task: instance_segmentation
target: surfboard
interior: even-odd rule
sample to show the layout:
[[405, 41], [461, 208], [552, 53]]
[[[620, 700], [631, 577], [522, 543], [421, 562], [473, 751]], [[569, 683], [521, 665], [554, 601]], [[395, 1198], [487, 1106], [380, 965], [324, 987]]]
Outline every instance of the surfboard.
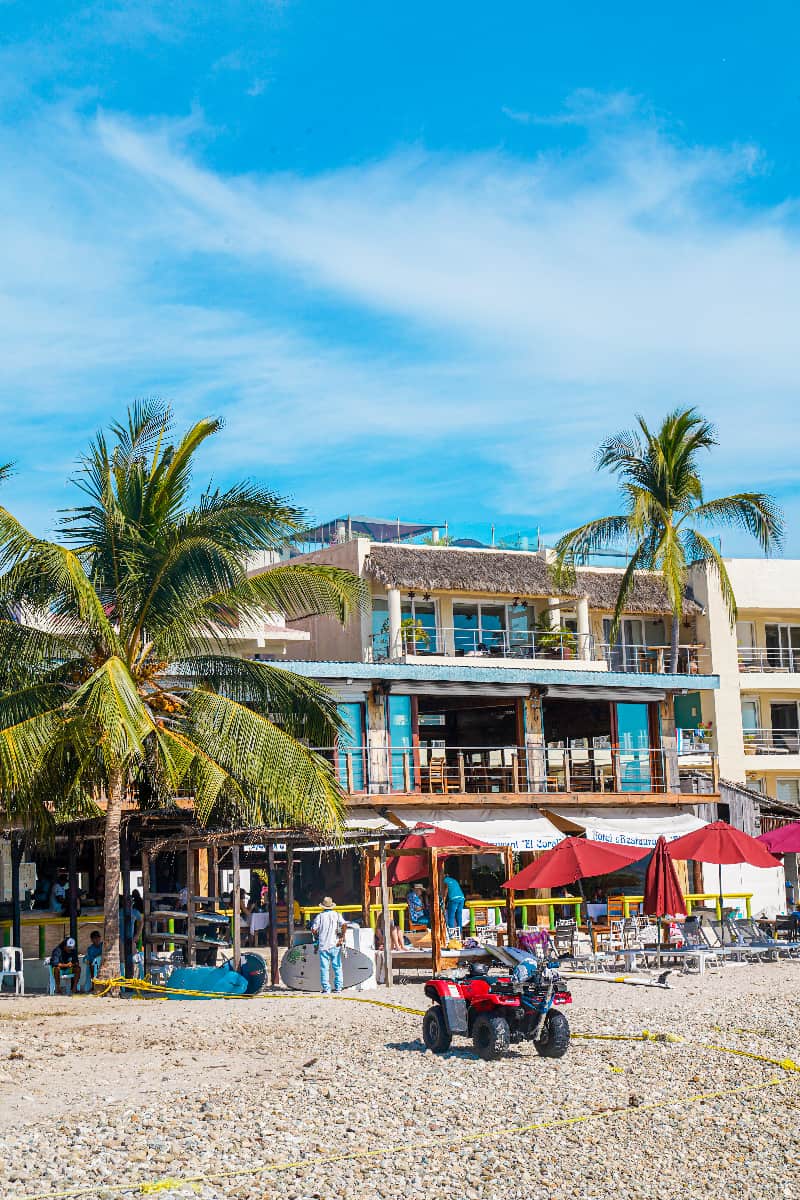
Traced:
[[[312, 942], [293, 946], [286, 950], [280, 965], [280, 975], [285, 986], [289, 989], [312, 992], [321, 992], [318, 948]], [[344, 946], [342, 952], [343, 989], [354, 988], [369, 979], [374, 973], [374, 964], [367, 955], [349, 946]]]

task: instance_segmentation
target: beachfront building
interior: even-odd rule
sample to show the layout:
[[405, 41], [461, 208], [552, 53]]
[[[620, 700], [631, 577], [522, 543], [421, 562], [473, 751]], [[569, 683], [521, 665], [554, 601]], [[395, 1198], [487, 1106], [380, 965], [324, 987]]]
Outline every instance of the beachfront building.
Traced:
[[585, 830], [607, 840], [652, 845], [659, 833], [675, 835], [700, 824], [696, 806], [716, 800], [716, 760], [712, 739], [676, 728], [675, 711], [691, 722], [689, 697], [704, 696], [718, 687], [700, 627], [703, 607], [687, 589], [677, 663], [670, 662], [668, 604], [657, 575], [639, 574], [617, 639], [609, 636], [621, 570], [591, 567], [579, 570], [571, 588], [555, 587], [550, 552], [405, 541], [427, 527], [360, 520], [356, 531], [342, 520], [314, 530], [310, 558], [357, 572], [369, 585], [370, 605], [344, 629], [325, 617], [299, 623], [311, 637], [288, 668], [326, 683], [336, 694], [345, 730], [335, 746], [318, 748], [331, 758], [350, 803], [351, 821], [388, 820], [405, 827], [427, 819], [524, 852], [545, 849], [562, 832]]

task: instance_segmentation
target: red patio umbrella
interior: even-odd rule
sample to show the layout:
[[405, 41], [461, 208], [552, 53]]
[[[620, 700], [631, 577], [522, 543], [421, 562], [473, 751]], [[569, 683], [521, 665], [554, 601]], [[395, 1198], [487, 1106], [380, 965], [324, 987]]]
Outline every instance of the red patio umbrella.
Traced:
[[503, 884], [504, 888], [519, 890], [565, 886], [585, 878], [613, 872], [646, 856], [650, 851], [646, 848], [598, 842], [577, 837], [566, 837], [556, 845], [542, 854], [539, 858]]
[[800, 853], [800, 820], [785, 825], [760, 835], [756, 840], [762, 843], [772, 854]]
[[[716, 821], [669, 843], [668, 852], [672, 860], [691, 860], [708, 863], [719, 864], [719, 906], [721, 915], [723, 908], [722, 865], [747, 864], [763, 868], [773, 868], [781, 865], [760, 841], [722, 821]], [[724, 922], [721, 927], [724, 942]]]
[[[495, 853], [498, 847], [463, 834], [453, 832], [439, 826], [426, 826], [419, 823], [399, 844], [398, 849], [419, 849], [424, 852], [431, 848], [450, 849], [469, 846]], [[418, 856], [410, 855], [390, 857], [387, 862], [387, 882], [389, 886], [414, 882], [427, 878], [429, 871], [429, 863], [427, 853], [422, 853]], [[380, 874], [379, 871], [369, 882], [370, 887], [380, 887]]]

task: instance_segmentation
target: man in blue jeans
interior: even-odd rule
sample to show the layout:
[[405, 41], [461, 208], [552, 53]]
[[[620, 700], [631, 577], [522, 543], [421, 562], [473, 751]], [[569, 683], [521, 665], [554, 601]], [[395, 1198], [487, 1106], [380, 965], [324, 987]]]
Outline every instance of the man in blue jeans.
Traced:
[[320, 968], [320, 982], [322, 994], [331, 994], [330, 971], [333, 971], [335, 994], [341, 993], [343, 988], [342, 949], [347, 924], [336, 910], [334, 900], [326, 895], [321, 904], [323, 911], [318, 914], [312, 923], [312, 931], [317, 938]]
[[459, 881], [453, 877], [450, 870], [446, 868], [443, 880], [445, 887], [446, 921], [448, 929], [455, 929], [460, 937], [462, 928], [465, 897]]

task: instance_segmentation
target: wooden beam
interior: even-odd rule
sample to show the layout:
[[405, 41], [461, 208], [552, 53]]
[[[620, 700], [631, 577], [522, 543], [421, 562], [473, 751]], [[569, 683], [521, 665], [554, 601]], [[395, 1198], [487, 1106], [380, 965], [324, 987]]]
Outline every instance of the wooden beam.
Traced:
[[77, 861], [77, 850], [74, 830], [70, 829], [68, 833], [68, 876], [69, 898], [68, 912], [69, 918], [69, 936], [74, 939], [77, 947], [78, 931], [78, 884]]
[[287, 909], [287, 946], [292, 946], [295, 931], [294, 922], [294, 860], [293, 849], [292, 845], [287, 845], [286, 854], [286, 889], [285, 893]]
[[234, 845], [231, 849], [232, 869], [232, 890], [233, 896], [232, 903], [233, 915], [232, 919], [233, 927], [233, 961], [234, 969], [238, 970], [241, 964], [241, 916], [239, 895], [240, 887], [239, 847]]
[[432, 951], [432, 967], [434, 975], [440, 973], [442, 966], [442, 952], [445, 933], [441, 904], [441, 896], [439, 872], [438, 850], [434, 847], [430, 847], [428, 852], [429, 856], [429, 866], [431, 885], [431, 929]]
[[389, 897], [387, 875], [387, 863], [385, 842], [381, 841], [379, 853], [380, 871], [381, 911], [382, 925], [384, 941], [385, 985], [391, 988], [393, 981], [391, 935], [391, 913], [389, 907]]
[[195, 921], [197, 882], [195, 869], [196, 859], [196, 851], [187, 845], [186, 856], [187, 917], [187, 939], [186, 962], [188, 966], [194, 966], [196, 962], [196, 925]]
[[216, 844], [208, 847], [207, 854], [208, 896], [216, 901], [219, 896], [219, 851]]
[[374, 859], [369, 849], [365, 849], [361, 856], [361, 891], [362, 913], [362, 923], [365, 928], [370, 926], [370, 893], [369, 880], [375, 875], [375, 869], [373, 865]]
[[274, 842], [270, 842], [267, 849], [268, 855], [268, 897], [269, 919], [270, 965], [270, 975], [272, 987], [277, 987], [279, 983], [279, 962], [278, 945], [277, 890]]
[[11, 839], [11, 876], [12, 898], [12, 946], [22, 948], [21, 898], [20, 893], [20, 870], [24, 849], [23, 839], [20, 834], [14, 833]]
[[133, 971], [133, 949], [130, 929], [131, 925], [131, 900], [130, 877], [131, 866], [130, 843], [127, 822], [120, 828], [120, 853], [123, 893], [122, 911], [123, 929], [123, 974], [128, 978], [132, 977]]
[[[432, 808], [432, 800], [441, 800], [446, 807], [456, 809], [461, 806], [474, 808], [479, 798], [481, 808], [489, 809], [503, 807], [545, 808], [555, 806], [560, 808], [573, 807], [614, 807], [634, 805], [641, 808], [650, 805], [689, 808], [697, 794], [666, 792], [627, 792], [523, 792], [517, 793], [511, 792], [483, 794], [452, 792], [443, 797], [439, 794], [393, 793], [391, 804], [405, 808], [428, 809]], [[704, 794], [704, 802], [712, 803], [719, 799], [717, 794]], [[390, 850], [390, 856], [398, 851]]]
[[142, 871], [143, 924], [143, 936], [144, 974], [145, 979], [149, 978], [151, 966], [151, 957], [152, 953], [148, 937], [150, 933], [151, 893], [150, 859], [148, 850], [142, 847], [141, 855]]
[[[514, 890], [506, 889], [506, 897], [507, 940], [510, 946], [515, 946], [517, 943], [514, 902]], [[513, 849], [509, 847], [503, 847], [503, 857], [506, 879], [510, 879], [513, 874]]]

